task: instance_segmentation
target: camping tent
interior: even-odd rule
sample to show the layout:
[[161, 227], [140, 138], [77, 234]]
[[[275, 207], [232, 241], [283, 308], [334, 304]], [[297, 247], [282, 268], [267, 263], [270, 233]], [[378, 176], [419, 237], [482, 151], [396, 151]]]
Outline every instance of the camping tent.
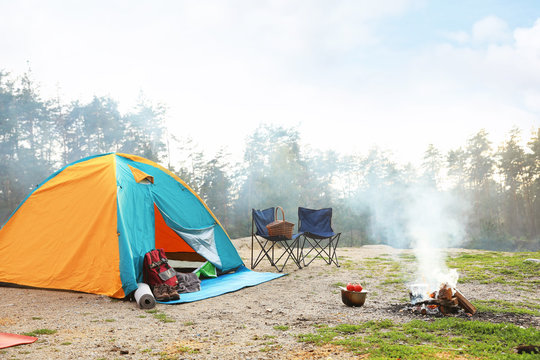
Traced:
[[180, 260], [201, 256], [213, 264], [222, 274], [240, 268], [244, 264], [221, 224], [200, 197], [184, 182], [171, 172], [152, 161], [133, 155], [110, 153], [86, 158], [68, 165], [50, 176], [26, 197], [0, 231], [0, 282], [45, 288], [73, 290], [122, 298], [137, 289], [137, 283], [142, 281], [142, 266], [144, 254], [154, 248], [163, 248], [170, 257]]

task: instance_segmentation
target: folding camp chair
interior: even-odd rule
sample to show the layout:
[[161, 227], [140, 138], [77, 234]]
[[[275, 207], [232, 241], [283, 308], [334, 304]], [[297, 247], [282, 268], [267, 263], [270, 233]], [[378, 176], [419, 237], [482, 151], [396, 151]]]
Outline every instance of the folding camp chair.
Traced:
[[[302, 241], [300, 249], [300, 259], [304, 267], [307, 266], [314, 260], [319, 257], [325, 260], [327, 264], [333, 263], [339, 267], [339, 264], [336, 252], [337, 247], [341, 233], [335, 233], [331, 226], [332, 212], [332, 208], [327, 208], [316, 210], [300, 207], [298, 209], [299, 233], [302, 233]], [[313, 257], [306, 265], [306, 258], [313, 253]], [[308, 251], [304, 252], [307, 246]]]
[[[293, 234], [292, 239], [288, 239], [283, 236], [269, 236], [266, 226], [275, 220], [274, 207], [263, 210], [258, 210], [252, 209], [251, 268], [252, 270], [265, 258], [269, 260], [270, 264], [276, 268], [281, 273], [290, 258], [300, 269], [299, 252], [298, 246], [299, 244], [300, 234]], [[258, 255], [254, 258], [254, 249], [255, 239], [261, 249]], [[278, 264], [283, 258], [283, 263], [280, 268]], [[283, 250], [276, 250], [280, 245]]]

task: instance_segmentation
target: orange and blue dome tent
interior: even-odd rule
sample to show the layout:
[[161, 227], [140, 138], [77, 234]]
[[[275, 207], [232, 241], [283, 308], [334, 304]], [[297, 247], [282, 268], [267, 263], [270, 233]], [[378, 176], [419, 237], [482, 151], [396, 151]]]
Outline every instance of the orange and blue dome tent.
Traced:
[[[205, 295], [203, 282], [200, 295], [193, 295], [193, 301], [250, 286], [276, 278], [277, 274], [257, 278], [254, 272], [247, 269], [222, 225], [204, 202], [187, 184], [174, 174], [156, 163], [138, 156], [116, 153], [110, 153], [86, 158], [70, 164], [51, 175], [27, 196], [0, 230], [0, 282], [43, 288], [71, 290], [105, 295], [120, 299], [135, 291], [142, 280], [142, 266], [145, 253], [155, 248], [163, 248], [167, 253], [182, 254], [197, 254], [214, 265], [224, 278], [231, 278], [228, 273], [239, 273], [235, 283], [229, 286], [218, 279], [212, 279], [212, 292]], [[255, 277], [237, 283], [249, 273], [254, 273]]]

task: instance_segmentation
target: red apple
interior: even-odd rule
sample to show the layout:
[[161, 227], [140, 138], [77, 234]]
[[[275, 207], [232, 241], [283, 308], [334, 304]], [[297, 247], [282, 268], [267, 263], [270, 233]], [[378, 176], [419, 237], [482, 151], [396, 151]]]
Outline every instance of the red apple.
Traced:
[[347, 290], [350, 291], [354, 291], [354, 285], [352, 283], [348, 283], [346, 287]]
[[362, 287], [360, 284], [354, 284], [353, 287], [354, 287], [354, 291], [357, 292], [361, 292], [363, 288]]

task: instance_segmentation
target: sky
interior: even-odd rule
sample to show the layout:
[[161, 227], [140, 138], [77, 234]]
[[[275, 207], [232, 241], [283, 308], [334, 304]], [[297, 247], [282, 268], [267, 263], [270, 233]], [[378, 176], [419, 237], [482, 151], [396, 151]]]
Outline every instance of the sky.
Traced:
[[75, 100], [90, 101], [93, 96], [108, 96], [118, 101], [123, 112], [132, 109], [141, 95], [155, 104], [163, 104], [168, 108], [166, 121], [170, 133], [180, 138], [191, 138], [210, 154], [224, 147], [232, 154], [240, 156], [247, 138], [262, 123], [299, 128], [302, 143], [311, 148], [364, 155], [373, 146], [392, 152], [398, 161], [419, 161], [430, 143], [444, 152], [465, 145], [467, 139], [483, 128], [497, 147], [513, 127], [518, 127], [527, 140], [534, 128], [540, 127], [540, 1], [455, 0], [261, 1], [246, 0], [184, 1], [120, 1], [0, 0], [0, 69], [19, 77], [30, 68], [44, 98], [60, 97], [65, 104]]

